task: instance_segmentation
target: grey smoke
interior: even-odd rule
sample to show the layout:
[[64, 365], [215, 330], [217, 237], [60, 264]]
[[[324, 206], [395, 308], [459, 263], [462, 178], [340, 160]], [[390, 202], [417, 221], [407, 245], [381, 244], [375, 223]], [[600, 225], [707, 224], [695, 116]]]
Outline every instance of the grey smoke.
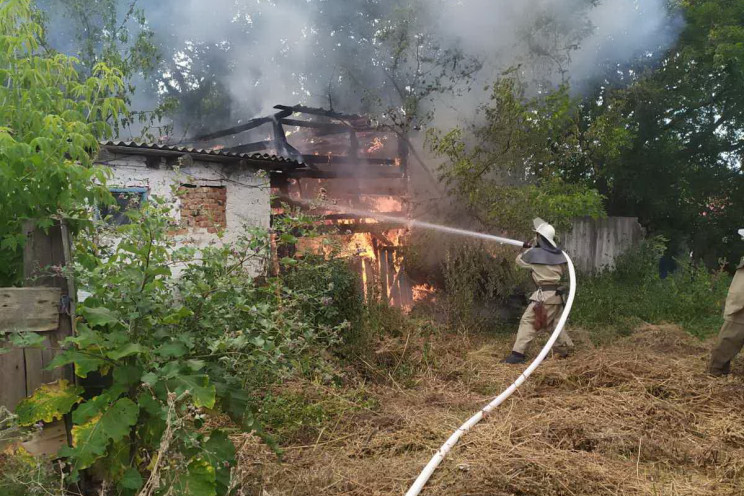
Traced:
[[[509, 67], [519, 66], [519, 73], [535, 92], [567, 81], [578, 91], [608, 73], [640, 59], [657, 57], [670, 47], [679, 32], [680, 20], [664, 0], [273, 0], [152, 0], [141, 3], [166, 57], [177, 59], [182, 73], [181, 83], [194, 88], [204, 83], [190, 67], [198, 54], [209, 53], [210, 69], [218, 73], [219, 82], [227, 88], [232, 101], [227, 123], [269, 113], [275, 103], [328, 106], [332, 101], [337, 110], [352, 112], [372, 110], [364, 97], [377, 90], [385, 103], [395, 102], [382, 68], [389, 60], [377, 41], [380, 19], [392, 18], [398, 9], [414, 3], [427, 28], [445, 46], [459, 47], [483, 61], [483, 67], [465, 97], [446, 96], [437, 100], [440, 116], [468, 118], [486, 96], [481, 89]], [[146, 85], [140, 85], [139, 105], [151, 105], [154, 96]], [[123, 6], [132, 0], [121, 0]]]

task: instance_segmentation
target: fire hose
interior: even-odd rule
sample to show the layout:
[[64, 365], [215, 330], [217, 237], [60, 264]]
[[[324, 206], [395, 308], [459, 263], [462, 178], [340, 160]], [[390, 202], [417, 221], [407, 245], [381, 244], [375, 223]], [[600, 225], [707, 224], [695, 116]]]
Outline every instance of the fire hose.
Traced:
[[[565, 326], [575, 298], [576, 290], [576, 276], [574, 266], [569, 256], [564, 252], [568, 265], [570, 280], [570, 289], [564, 310], [551, 336], [539, 354], [524, 372], [505, 390], [490, 403], [472, 417], [454, 432], [449, 438], [437, 451], [407, 492], [405, 496], [418, 496], [436, 469], [463, 435], [468, 432], [491, 412], [500, 405], [514, 393], [540, 365], [547, 356]], [[489, 236], [489, 238], [502, 243], [517, 246], [523, 246], [522, 242]]]

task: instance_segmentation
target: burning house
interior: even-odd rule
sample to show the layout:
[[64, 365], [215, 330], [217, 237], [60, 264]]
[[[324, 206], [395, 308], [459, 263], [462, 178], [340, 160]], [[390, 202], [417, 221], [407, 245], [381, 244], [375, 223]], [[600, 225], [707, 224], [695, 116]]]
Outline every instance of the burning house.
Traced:
[[[283, 214], [286, 207], [297, 207], [319, 218], [322, 224], [336, 227], [338, 234], [333, 235], [343, 248], [343, 252], [359, 274], [365, 291], [377, 289], [382, 299], [395, 306], [408, 307], [413, 301], [411, 284], [404, 270], [403, 245], [405, 230], [399, 223], [379, 222], [375, 214], [404, 219], [408, 216], [407, 144], [394, 133], [382, 131], [373, 127], [368, 118], [310, 107], [277, 105], [275, 115], [253, 119], [232, 128], [197, 137], [196, 141], [228, 153], [266, 153], [278, 155], [300, 163], [301, 167], [273, 169], [270, 173], [270, 183], [273, 196], [271, 213], [274, 218]], [[311, 240], [300, 240], [297, 247], [300, 252]]]
[[[227, 242], [236, 239], [245, 225], [269, 227], [273, 219], [283, 215], [286, 207], [299, 208], [320, 219], [319, 223], [332, 228], [333, 236], [360, 277], [365, 291], [377, 291], [384, 302], [406, 308], [414, 301], [411, 283], [404, 269], [403, 250], [405, 230], [398, 222], [377, 221], [376, 215], [405, 219], [409, 214], [406, 142], [393, 133], [375, 129], [367, 118], [309, 107], [277, 105], [275, 115], [253, 119], [234, 127], [194, 138], [195, 147], [115, 142], [104, 142], [98, 162], [112, 169], [111, 189], [122, 210], [151, 194], [173, 200], [179, 226], [177, 234], [186, 243], [201, 245], [217, 241], [219, 232]], [[300, 239], [296, 247], [298, 252], [311, 247], [312, 240]]]

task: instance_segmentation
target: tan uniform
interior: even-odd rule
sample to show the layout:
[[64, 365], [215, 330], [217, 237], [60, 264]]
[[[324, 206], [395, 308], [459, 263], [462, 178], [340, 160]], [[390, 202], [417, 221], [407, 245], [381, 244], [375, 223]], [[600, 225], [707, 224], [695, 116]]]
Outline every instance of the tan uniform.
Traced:
[[738, 267], [728, 293], [724, 311], [724, 323], [719, 334], [717, 343], [713, 350], [709, 366], [709, 371], [714, 374], [728, 373], [730, 366], [730, 362], [739, 352], [744, 344], [744, 257]]
[[[524, 354], [537, 333], [533, 326], [536, 317], [534, 309], [536, 302], [542, 301], [545, 307], [547, 318], [547, 324], [545, 328], [552, 333], [563, 309], [563, 298], [554, 290], [538, 290], [530, 296], [530, 303], [521, 319], [513, 352]], [[565, 270], [565, 265], [538, 265], [525, 262], [520, 254], [516, 260], [518, 266], [532, 271], [532, 277], [537, 286], [550, 285], [559, 285]], [[557, 352], [567, 352], [575, 346], [565, 330], [559, 335], [555, 347]]]

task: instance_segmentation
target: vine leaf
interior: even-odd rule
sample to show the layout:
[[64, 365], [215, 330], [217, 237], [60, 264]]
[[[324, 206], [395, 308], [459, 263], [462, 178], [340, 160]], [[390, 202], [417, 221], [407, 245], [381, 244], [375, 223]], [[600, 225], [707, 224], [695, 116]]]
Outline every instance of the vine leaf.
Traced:
[[47, 369], [51, 370], [57, 368], [70, 364], [74, 364], [75, 375], [82, 378], [86, 378], [89, 373], [98, 370], [106, 365], [106, 361], [92, 354], [70, 349], [62, 352], [55, 356]]
[[188, 390], [193, 398], [195, 406], [199, 407], [214, 408], [216, 397], [216, 389], [214, 385], [210, 383], [208, 375], [183, 375], [173, 379], [171, 382], [175, 384], [175, 393], [180, 396], [183, 393]]
[[130, 356], [144, 353], [145, 349], [143, 346], [137, 343], [128, 343], [115, 350], [110, 351], [105, 354], [109, 357], [114, 360], [120, 360], [123, 358]]
[[210, 435], [209, 439], [204, 445], [204, 451], [206, 459], [210, 462], [215, 470], [215, 477], [218, 494], [227, 494], [230, 486], [231, 476], [231, 467], [235, 466], [236, 462], [236, 451], [234, 445], [227, 435], [224, 431], [215, 430]]
[[176, 484], [177, 489], [176, 493], [185, 496], [217, 496], [216, 483], [216, 476], [214, 467], [206, 460], [202, 458], [195, 458], [189, 463], [187, 473]]
[[72, 430], [73, 448], [65, 447], [60, 451], [60, 455], [70, 457], [77, 470], [88, 468], [98, 459], [105, 455], [109, 443], [119, 441], [130, 433], [130, 429], [138, 420], [139, 408], [134, 402], [127, 398], [121, 398], [103, 413], [95, 416], [83, 424], [74, 426]]
[[142, 487], [143, 483], [143, 479], [139, 471], [135, 468], [129, 468], [124, 474], [123, 478], [120, 482], [121, 487], [125, 489], [138, 490]]
[[62, 418], [64, 414], [69, 413], [73, 406], [81, 401], [82, 387], [70, 385], [67, 380], [60, 380], [54, 383], [41, 385], [32, 396], [21, 401], [16, 408], [19, 425], [28, 426], [40, 421], [49, 422]]
[[85, 318], [87, 322], [94, 326], [105, 326], [119, 322], [119, 320], [115, 313], [108, 309], [103, 307], [89, 308], [85, 307], [81, 307], [80, 312]]

